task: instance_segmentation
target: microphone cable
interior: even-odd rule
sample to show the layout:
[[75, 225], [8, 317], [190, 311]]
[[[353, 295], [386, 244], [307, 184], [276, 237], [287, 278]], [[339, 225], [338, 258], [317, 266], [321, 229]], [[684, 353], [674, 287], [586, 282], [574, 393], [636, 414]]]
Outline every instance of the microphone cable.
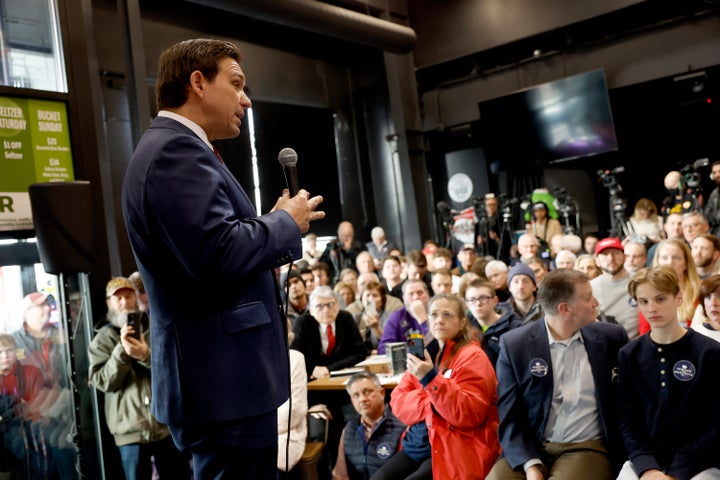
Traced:
[[289, 476], [289, 450], [292, 419], [292, 377], [290, 355], [289, 333], [288, 328], [292, 328], [292, 324], [288, 327], [289, 295], [289, 275], [294, 265], [294, 261], [291, 261], [287, 271], [287, 274], [284, 282], [285, 284], [285, 298], [283, 311], [283, 315], [285, 336], [288, 371], [288, 393], [289, 391], [288, 405], [287, 435], [285, 445], [285, 471]]

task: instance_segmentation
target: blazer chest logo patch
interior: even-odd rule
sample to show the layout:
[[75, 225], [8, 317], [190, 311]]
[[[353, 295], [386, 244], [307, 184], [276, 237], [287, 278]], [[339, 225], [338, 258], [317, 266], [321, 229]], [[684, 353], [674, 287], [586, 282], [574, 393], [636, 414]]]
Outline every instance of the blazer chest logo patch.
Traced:
[[547, 375], [549, 370], [548, 364], [544, 359], [540, 358], [535, 358], [530, 361], [529, 370], [532, 375], [536, 377], [543, 377]]

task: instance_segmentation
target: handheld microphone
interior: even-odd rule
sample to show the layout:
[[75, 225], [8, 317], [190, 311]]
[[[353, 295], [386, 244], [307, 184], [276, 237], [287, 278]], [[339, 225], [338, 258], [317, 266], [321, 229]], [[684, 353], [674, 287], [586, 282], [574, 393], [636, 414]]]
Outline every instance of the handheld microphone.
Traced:
[[297, 172], [297, 166], [298, 156], [294, 149], [290, 148], [283, 148], [279, 153], [278, 160], [283, 169], [287, 186], [291, 197], [293, 197], [299, 192], [299, 186]]

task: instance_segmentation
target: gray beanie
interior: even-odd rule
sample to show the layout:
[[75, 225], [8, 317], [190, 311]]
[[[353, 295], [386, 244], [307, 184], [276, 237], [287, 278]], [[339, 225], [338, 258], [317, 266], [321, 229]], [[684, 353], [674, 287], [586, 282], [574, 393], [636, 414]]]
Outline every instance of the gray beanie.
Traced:
[[530, 266], [522, 262], [518, 262], [513, 266], [509, 269], [507, 284], [510, 285], [514, 276], [519, 275], [525, 275], [529, 277], [532, 281], [535, 286], [537, 286], [536, 278], [534, 273]]

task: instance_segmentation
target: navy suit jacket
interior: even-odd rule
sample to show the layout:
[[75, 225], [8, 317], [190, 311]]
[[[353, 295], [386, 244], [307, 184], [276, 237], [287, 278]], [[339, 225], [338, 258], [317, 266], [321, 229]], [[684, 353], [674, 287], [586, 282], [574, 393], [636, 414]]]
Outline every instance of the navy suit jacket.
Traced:
[[234, 420], [266, 414], [274, 410], [289, 397], [289, 382], [286, 325], [278, 307], [276, 286], [272, 269], [301, 256], [301, 238], [299, 228], [288, 213], [281, 210], [258, 217], [253, 205], [238, 182], [204, 142], [181, 123], [167, 117], [157, 117], [139, 142], [128, 168], [123, 186], [122, 205], [130, 242], [149, 297], [151, 311], [152, 385], [153, 390], [152, 413], [163, 423], [185, 425]]
[[[500, 352], [496, 367], [498, 382], [499, 435], [504, 456], [513, 469], [521, 468], [524, 463], [533, 458], [538, 458], [546, 462], [546, 455], [541, 449], [550, 410], [554, 383], [551, 358], [545, 321], [541, 320], [509, 331], [500, 337]], [[609, 323], [595, 322], [581, 329], [595, 384], [597, 402], [606, 446], [610, 454], [610, 459], [617, 470], [625, 457], [619, 426], [619, 411], [617, 401], [617, 377], [618, 354], [620, 348], [628, 342], [628, 337], [623, 327]], [[533, 375], [530, 370], [536, 359], [542, 359], [549, 368], [545, 375]]]

